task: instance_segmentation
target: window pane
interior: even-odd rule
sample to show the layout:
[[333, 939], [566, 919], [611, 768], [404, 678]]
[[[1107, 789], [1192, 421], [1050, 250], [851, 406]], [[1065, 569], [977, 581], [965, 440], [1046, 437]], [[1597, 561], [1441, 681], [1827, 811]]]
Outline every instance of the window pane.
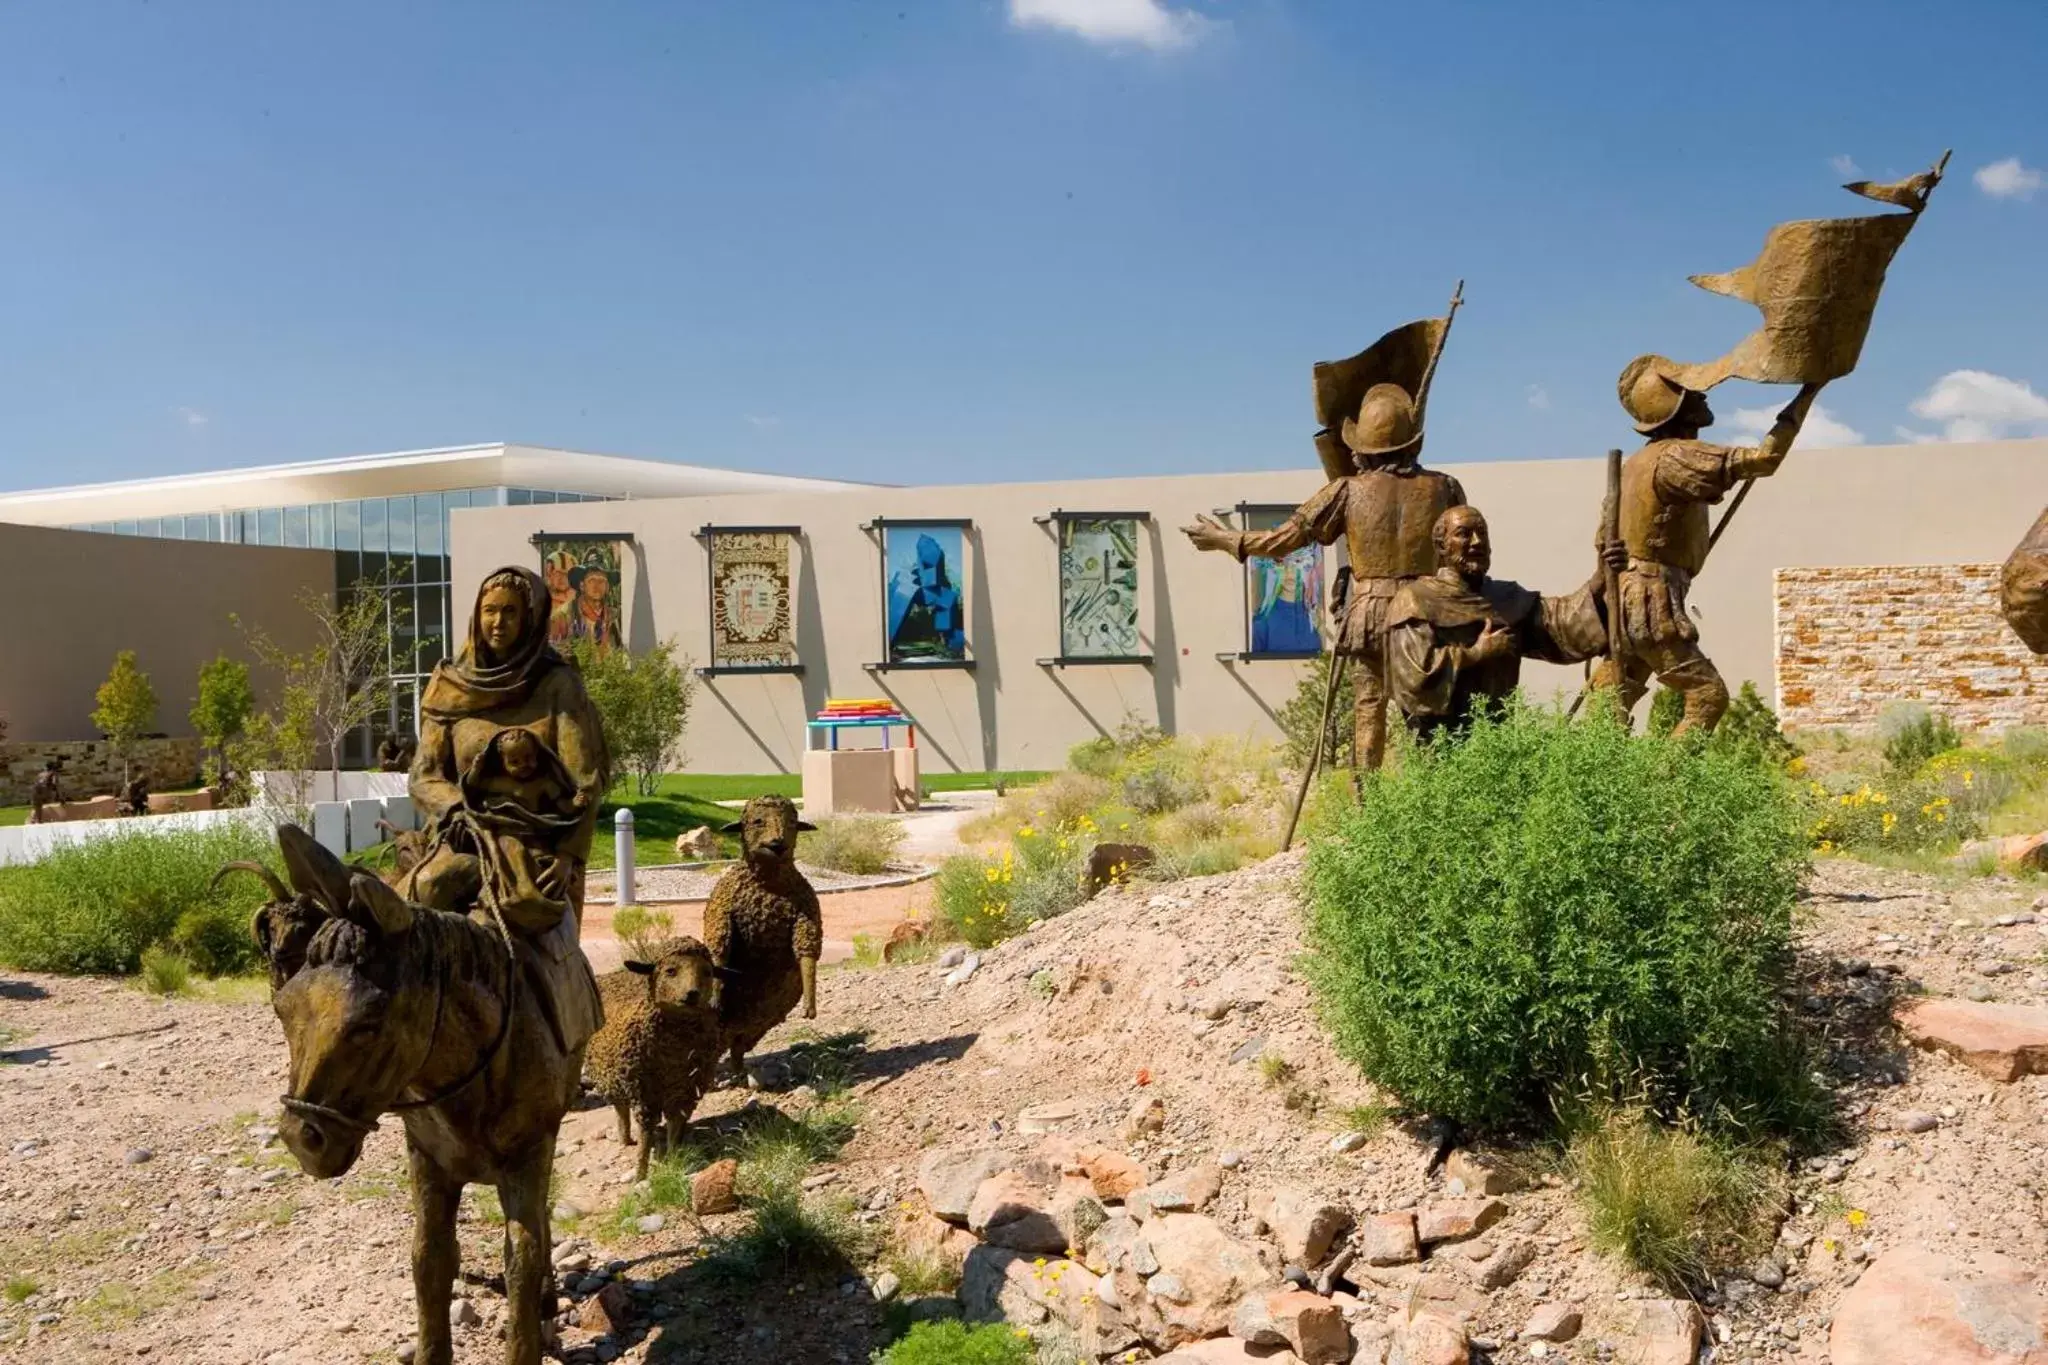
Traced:
[[145, 518], [137, 521], [135, 535], [152, 538], [159, 538], [161, 534], [161, 524], [159, 518]]
[[450, 581], [450, 558], [445, 555], [430, 555], [420, 554], [416, 559], [417, 582], [422, 585], [445, 584]]
[[277, 546], [282, 544], [282, 508], [265, 508], [259, 510], [258, 523], [258, 543], [268, 546]]
[[551, 491], [543, 490], [533, 490], [530, 496], [533, 504], [553, 504], [558, 501], [557, 494]]
[[209, 535], [208, 517], [204, 514], [189, 514], [183, 517], [183, 538], [187, 540], [208, 540], [213, 538]]
[[365, 551], [384, 552], [388, 547], [386, 525], [385, 502], [380, 498], [361, 499], [361, 544]]
[[419, 494], [415, 499], [415, 550], [423, 556], [441, 554], [445, 548], [443, 502], [440, 494]]
[[246, 509], [239, 512], [238, 525], [238, 543], [247, 545], [260, 543], [257, 532], [257, 512], [253, 509]]
[[411, 552], [414, 548], [414, 499], [409, 496], [398, 496], [387, 499], [387, 519], [390, 550], [394, 552]]
[[334, 542], [333, 505], [322, 503], [311, 506], [311, 545], [316, 548], [327, 549], [333, 548]]
[[129, 518], [129, 520], [117, 520], [113, 525], [114, 533], [133, 536], [137, 533], [137, 522]]
[[444, 501], [444, 507], [451, 510], [470, 506], [470, 490], [451, 490], [440, 495]]
[[160, 529], [157, 534], [162, 538], [177, 539], [184, 539], [184, 520], [180, 515], [162, 518]]
[[448, 653], [445, 636], [445, 600], [443, 588], [421, 588], [417, 597], [418, 618], [415, 631], [418, 641], [418, 669], [426, 673]]
[[283, 508], [283, 544], [289, 547], [306, 548], [310, 543], [310, 523], [309, 510], [305, 505]]
[[506, 489], [506, 505], [520, 506], [530, 504], [533, 500], [530, 490], [515, 488]]
[[345, 551], [353, 551], [362, 549], [361, 504], [353, 500], [334, 503], [335, 531], [335, 549]]

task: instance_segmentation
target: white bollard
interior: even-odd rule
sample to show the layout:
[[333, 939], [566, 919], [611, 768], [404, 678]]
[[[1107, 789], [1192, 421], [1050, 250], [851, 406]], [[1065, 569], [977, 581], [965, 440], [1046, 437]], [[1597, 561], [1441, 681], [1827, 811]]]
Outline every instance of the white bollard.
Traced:
[[629, 807], [621, 807], [615, 814], [615, 906], [635, 905], [635, 846], [633, 810]]

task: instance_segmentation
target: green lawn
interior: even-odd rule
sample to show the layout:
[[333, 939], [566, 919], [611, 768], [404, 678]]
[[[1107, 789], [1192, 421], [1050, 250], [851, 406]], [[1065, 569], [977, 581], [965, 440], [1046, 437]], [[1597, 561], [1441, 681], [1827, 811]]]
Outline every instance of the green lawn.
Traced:
[[22, 825], [26, 823], [31, 810], [29, 806], [0, 806], [0, 827]]
[[[674, 841], [681, 833], [701, 825], [720, 826], [737, 818], [737, 811], [716, 803], [762, 795], [782, 795], [795, 799], [800, 795], [801, 778], [794, 774], [754, 775], [671, 774], [663, 777], [654, 796], [620, 795], [618, 790], [601, 808], [599, 825], [591, 852], [591, 868], [611, 868], [614, 864], [614, 813], [624, 804], [634, 809], [636, 861], [642, 865], [675, 862]], [[991, 785], [989, 774], [926, 774], [922, 785], [931, 793], [984, 789]], [[1040, 773], [1002, 773], [1005, 784], [1025, 785], [1045, 776]], [[736, 846], [730, 838], [720, 840], [723, 853], [736, 853]]]

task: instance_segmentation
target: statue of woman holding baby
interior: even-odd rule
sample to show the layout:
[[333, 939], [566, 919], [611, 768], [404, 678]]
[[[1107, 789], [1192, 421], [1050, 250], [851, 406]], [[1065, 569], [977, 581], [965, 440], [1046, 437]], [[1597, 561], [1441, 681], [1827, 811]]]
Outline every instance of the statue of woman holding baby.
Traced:
[[426, 852], [398, 887], [409, 901], [439, 909], [490, 915], [539, 953], [523, 953], [567, 1047], [581, 1045], [599, 1020], [595, 984], [579, 946], [585, 874], [601, 796], [610, 784], [610, 762], [599, 718], [577, 670], [548, 643], [548, 588], [537, 572], [509, 566], [487, 576], [479, 590], [461, 653], [437, 666], [421, 698], [420, 737], [408, 785], [425, 829]]

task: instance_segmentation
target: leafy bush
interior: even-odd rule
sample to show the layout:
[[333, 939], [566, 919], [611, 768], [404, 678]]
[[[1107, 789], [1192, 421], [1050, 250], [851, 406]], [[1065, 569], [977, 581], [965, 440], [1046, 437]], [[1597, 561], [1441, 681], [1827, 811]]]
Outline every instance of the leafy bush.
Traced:
[[1081, 873], [1094, 826], [1084, 816], [1082, 828], [1044, 832], [1028, 825], [1020, 829], [1012, 845], [998, 853], [962, 853], [942, 863], [934, 882], [934, 895], [940, 914], [960, 937], [976, 948], [986, 947], [1023, 931], [1030, 923], [1054, 917], [1082, 902]]
[[90, 722], [106, 736], [116, 753], [122, 758], [125, 782], [136, 741], [154, 727], [158, 701], [147, 674], [139, 668], [134, 650], [118, 651], [108, 677], [95, 694], [97, 705], [90, 717]]
[[1658, 686], [1652, 695], [1646, 722], [1646, 732], [1656, 736], [1669, 736], [1683, 718], [1684, 694], [1675, 688]]
[[153, 945], [143, 951], [139, 963], [141, 983], [149, 993], [164, 996], [183, 994], [190, 986], [191, 966], [182, 956], [159, 945]]
[[1893, 723], [1886, 737], [1884, 755], [1888, 771], [1902, 776], [1917, 773], [1932, 757], [1961, 747], [1961, 739], [1950, 722], [1944, 717], [1923, 708]]
[[688, 656], [677, 657], [678, 644], [670, 639], [636, 656], [622, 649], [599, 649], [590, 641], [572, 641], [569, 648], [589, 696], [600, 717], [618, 782], [631, 777], [640, 796], [655, 796], [662, 776], [676, 764], [697, 687]]
[[879, 815], [854, 815], [825, 818], [819, 821], [817, 831], [800, 836], [798, 857], [814, 866], [855, 875], [873, 875], [887, 870], [894, 862], [899, 848], [907, 835], [901, 819]]
[[247, 970], [258, 956], [247, 926], [265, 894], [254, 877], [230, 877], [215, 888], [208, 885], [223, 863], [275, 856], [269, 833], [237, 824], [169, 833], [128, 832], [55, 850], [41, 862], [0, 872], [0, 961], [16, 968], [52, 972], [126, 974], [138, 970], [145, 949], [163, 944], [190, 955], [203, 970], [219, 974]]
[[906, 1335], [890, 1347], [871, 1356], [872, 1365], [1031, 1365], [1035, 1355], [1028, 1332], [999, 1322], [972, 1326], [953, 1320], [915, 1323]]
[[[1760, 765], [1781, 768], [1799, 756], [1800, 750], [1781, 730], [1777, 715], [1762, 699], [1753, 682], [1744, 681], [1715, 728], [1697, 741], [1720, 748]], [[1659, 687], [1653, 696], [1646, 727], [1653, 736], [1669, 736], [1683, 718], [1684, 695], [1676, 689]]]
[[1863, 781], [1849, 789], [1837, 790], [1822, 782], [1810, 782], [1804, 790], [1808, 814], [1806, 835], [1813, 848], [1820, 852], [1915, 852], [1973, 837], [1982, 827], [1981, 817], [1952, 799], [1939, 781], [1913, 780], [1891, 783], [1880, 780], [1876, 783]]
[[1791, 963], [1791, 919], [1805, 856], [1796, 803], [1780, 777], [1713, 747], [1631, 735], [1609, 710], [1572, 723], [1554, 713], [1517, 706], [1477, 722], [1463, 742], [1419, 747], [1400, 772], [1375, 775], [1311, 851], [1313, 975], [1338, 1044], [1375, 1081], [1428, 1112], [1484, 1127], [1548, 1121], [1569, 1096], [1645, 1094], [1661, 1112], [1689, 1109], [1715, 1123], [1786, 1125], [1810, 1120], [1811, 1091], [1778, 997]]
[[673, 916], [665, 909], [630, 905], [617, 908], [613, 917], [613, 932], [625, 951], [624, 955], [627, 960], [646, 962], [654, 960], [662, 943], [673, 935]]
[[1705, 1281], [1715, 1267], [1758, 1252], [1774, 1232], [1760, 1216], [1784, 1195], [1783, 1178], [1763, 1157], [1744, 1153], [1684, 1129], [1667, 1127], [1638, 1112], [1613, 1114], [1575, 1136], [1568, 1162], [1577, 1181], [1593, 1246], [1652, 1276], [1669, 1291], [1681, 1294]]
[[[1324, 652], [1303, 669], [1295, 691], [1277, 715], [1284, 738], [1287, 763], [1298, 770], [1308, 762], [1323, 715], [1332, 657]], [[1352, 670], [1347, 669], [1330, 712], [1330, 724], [1323, 751], [1323, 766], [1333, 769], [1352, 766], [1355, 732], [1355, 693]]]

